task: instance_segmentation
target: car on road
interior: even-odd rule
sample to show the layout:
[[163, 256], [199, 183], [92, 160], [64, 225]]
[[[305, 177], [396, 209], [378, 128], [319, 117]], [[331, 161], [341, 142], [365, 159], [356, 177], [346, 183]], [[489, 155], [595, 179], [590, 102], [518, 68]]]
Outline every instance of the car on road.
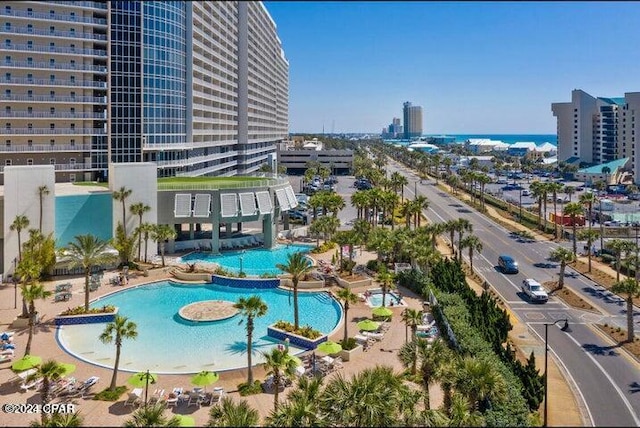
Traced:
[[507, 274], [510, 273], [517, 274], [519, 271], [518, 264], [512, 256], [503, 254], [498, 257], [498, 264], [503, 273]]
[[522, 191], [522, 196], [531, 196], [531, 192], [529, 190], [525, 189], [523, 190]]
[[534, 279], [528, 278], [523, 280], [522, 287], [522, 292], [528, 297], [531, 302], [535, 302], [544, 303], [548, 301], [548, 295], [540, 283]]

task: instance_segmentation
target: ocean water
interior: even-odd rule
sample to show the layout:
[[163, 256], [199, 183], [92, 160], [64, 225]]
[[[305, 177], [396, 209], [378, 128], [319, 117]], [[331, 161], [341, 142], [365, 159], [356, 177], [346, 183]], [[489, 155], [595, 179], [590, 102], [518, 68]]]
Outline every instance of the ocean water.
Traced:
[[[488, 139], [501, 141], [508, 144], [512, 144], [516, 142], [533, 142], [538, 145], [548, 142], [557, 146], [557, 134], [424, 134], [423, 137], [454, 137], [457, 144], [458, 143], [463, 143], [468, 139]], [[408, 144], [408, 141], [392, 140], [384, 140], [386, 141], [403, 144]]]

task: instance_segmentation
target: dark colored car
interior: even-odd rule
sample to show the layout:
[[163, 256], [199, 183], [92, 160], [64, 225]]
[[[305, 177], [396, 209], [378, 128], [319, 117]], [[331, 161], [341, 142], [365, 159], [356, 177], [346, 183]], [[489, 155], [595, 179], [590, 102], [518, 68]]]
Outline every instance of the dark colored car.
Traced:
[[514, 258], [508, 255], [503, 254], [499, 256], [498, 260], [498, 264], [501, 269], [503, 273], [507, 274], [511, 273], [516, 274], [519, 272], [518, 265]]

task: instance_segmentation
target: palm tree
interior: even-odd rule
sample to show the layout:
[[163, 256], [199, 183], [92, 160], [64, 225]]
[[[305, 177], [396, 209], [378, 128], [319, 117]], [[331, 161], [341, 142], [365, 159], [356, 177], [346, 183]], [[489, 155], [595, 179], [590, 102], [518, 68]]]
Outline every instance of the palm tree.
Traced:
[[473, 230], [473, 224], [468, 220], [464, 218], [460, 218], [456, 220], [456, 230], [458, 233], [458, 259], [461, 264], [462, 260], [462, 243], [464, 232], [469, 232], [470, 234]]
[[85, 278], [85, 310], [89, 310], [89, 297], [90, 291], [89, 287], [91, 271], [94, 267], [112, 263], [118, 259], [113, 253], [109, 252], [109, 243], [93, 235], [87, 234], [85, 235], [79, 235], [75, 236], [75, 242], [69, 243], [67, 247], [62, 250], [61, 255], [70, 268], [82, 267]]
[[99, 337], [99, 340], [103, 343], [107, 344], [115, 342], [116, 350], [116, 354], [111, 382], [109, 388], [111, 391], [115, 391], [117, 382], [118, 369], [119, 365], [122, 345], [124, 339], [134, 339], [138, 336], [137, 325], [124, 316], [116, 315], [113, 321], [107, 324], [106, 328]]
[[[61, 379], [65, 371], [64, 367], [54, 360], [51, 359], [46, 361], [42, 364], [36, 367], [35, 371], [27, 377], [26, 382], [31, 382], [37, 379], [42, 379], [40, 390], [40, 394], [43, 406], [48, 404], [50, 401], [50, 396], [51, 384]], [[41, 423], [44, 425], [47, 421], [47, 412], [42, 411], [41, 414]]]
[[257, 295], [253, 295], [248, 298], [241, 297], [234, 306], [238, 311], [241, 316], [246, 318], [247, 344], [247, 353], [248, 367], [247, 385], [251, 387], [253, 383], [252, 362], [252, 340], [254, 328], [254, 318], [265, 316], [269, 308], [264, 301]]
[[344, 313], [344, 318], [345, 322], [344, 329], [343, 345], [347, 343], [348, 337], [348, 312], [350, 305], [358, 302], [358, 297], [348, 288], [341, 288], [336, 294], [343, 307]]
[[14, 220], [10, 227], [10, 231], [16, 231], [18, 236], [18, 249], [19, 253], [18, 258], [20, 261], [22, 258], [22, 251], [21, 234], [22, 230], [27, 229], [30, 223], [28, 217], [24, 215], [17, 215]]
[[546, 196], [544, 189], [544, 183], [536, 180], [531, 183], [529, 187], [533, 197], [537, 199], [538, 211], [538, 227], [542, 229], [542, 214], [543, 200]]
[[575, 186], [567, 185], [565, 187], [564, 185], [563, 191], [568, 197], [569, 202], [573, 201], [572, 200], [572, 195], [575, 194], [576, 190]]
[[113, 192], [112, 196], [116, 201], [120, 201], [122, 204], [122, 225], [124, 229], [125, 235], [126, 237], [126, 205], [125, 203], [127, 198], [132, 194], [132, 190], [123, 186], [118, 190]]
[[605, 247], [613, 251], [615, 255], [616, 261], [616, 282], [620, 282], [620, 270], [622, 254], [630, 252], [634, 248], [634, 244], [630, 241], [625, 240], [621, 239], [614, 239], [606, 243]]
[[584, 214], [584, 207], [580, 203], [576, 202], [572, 202], [565, 205], [563, 209], [563, 216], [567, 215], [570, 217], [572, 225], [572, 235], [573, 251], [574, 257], [577, 257], [577, 234], [576, 230], [577, 226], [577, 217]]
[[30, 354], [36, 321], [37, 313], [35, 305], [35, 300], [44, 300], [52, 295], [52, 292], [46, 290], [42, 284], [33, 282], [23, 284], [20, 286], [22, 295], [28, 306], [29, 327], [28, 340], [25, 349], [25, 355]]
[[145, 242], [144, 262], [147, 263], [148, 245], [149, 238], [150, 238], [152, 234], [154, 229], [154, 225], [151, 223], [142, 223], [139, 227], [138, 229], [138, 233], [142, 236]]
[[259, 413], [249, 405], [247, 401], [243, 399], [236, 404], [230, 397], [224, 396], [218, 406], [213, 406], [209, 412], [210, 416], [207, 426], [210, 427], [254, 427], [259, 425]]
[[451, 406], [449, 411], [450, 417], [447, 426], [454, 427], [485, 426], [484, 418], [480, 412], [474, 409], [474, 408], [468, 399], [462, 394], [456, 392], [451, 395]]
[[483, 247], [482, 242], [477, 236], [473, 235], [468, 235], [461, 241], [460, 246], [460, 252], [464, 248], [468, 248], [469, 254], [470, 268], [473, 273], [473, 256], [475, 251], [481, 254]]
[[[586, 192], [581, 194], [579, 198], [580, 203], [587, 206], [588, 218], [588, 229], [591, 233], [592, 228], [593, 218], [592, 214], [593, 206], [597, 199], [595, 194], [591, 192]], [[591, 272], [591, 246], [590, 244], [589, 253], [589, 272]]]
[[601, 171], [605, 178], [604, 177], [605, 186], [605, 190], [608, 189], [609, 181], [609, 177], [608, 177], [611, 172], [611, 168], [607, 166], [603, 166], [605, 167], [602, 167]]
[[288, 264], [277, 264], [276, 267], [284, 272], [289, 274], [291, 277], [293, 291], [294, 313], [294, 327], [297, 331], [299, 327], [298, 298], [298, 282], [302, 279], [314, 268], [308, 258], [303, 253], [293, 253], [288, 256]]
[[160, 244], [161, 257], [162, 261], [162, 266], [165, 267], [165, 241], [172, 239], [174, 239], [177, 235], [176, 231], [169, 225], [164, 224], [160, 225], [154, 225], [153, 231], [151, 235], [153, 240]]
[[563, 189], [563, 184], [555, 182], [551, 182], [547, 183], [548, 191], [552, 193], [553, 197], [554, 213], [554, 237], [558, 240], [558, 231], [557, 210], [557, 196], [559, 191], [560, 193]]
[[263, 366], [267, 373], [266, 374], [272, 376], [274, 388], [274, 411], [277, 411], [278, 407], [279, 387], [284, 376], [285, 377], [292, 377], [295, 373], [296, 363], [289, 355], [287, 351], [276, 348], [272, 348], [270, 352], [262, 352], [265, 359]]
[[45, 185], [43, 185], [38, 187], [39, 203], [39, 230], [42, 234], [43, 211], [44, 196], [51, 194], [49, 188]]
[[[407, 308], [402, 313], [402, 320], [405, 324], [406, 329], [409, 328], [411, 329], [412, 342], [416, 339], [417, 326], [422, 323], [423, 311]], [[406, 335], [405, 337], [405, 343], [409, 342], [408, 341]]]
[[49, 416], [46, 421], [40, 422], [36, 420], [31, 422], [30, 425], [32, 427], [43, 427], [41, 428], [50, 427], [83, 427], [83, 419], [80, 412], [63, 414], [64, 413], [55, 412]]
[[394, 286], [394, 274], [385, 270], [378, 274], [378, 281], [380, 282], [382, 290], [382, 307], [386, 306], [385, 299], [386, 301], [386, 295]]
[[626, 294], [625, 298], [627, 305], [627, 342], [633, 342], [635, 337], [634, 332], [634, 318], [633, 299], [640, 297], [640, 287], [637, 281], [632, 278], [627, 278], [622, 281], [618, 281], [611, 289], [611, 291], [617, 294]]
[[550, 259], [554, 261], [560, 262], [560, 269], [559, 276], [558, 289], [562, 289], [564, 285], [564, 278], [566, 265], [576, 260], [575, 254], [571, 251], [567, 249], [562, 247], [558, 247], [550, 253]]
[[429, 201], [426, 197], [421, 195], [422, 196], [417, 196], [414, 200], [415, 209], [414, 215], [416, 220], [414, 222], [415, 227], [420, 227], [421, 225], [422, 214], [423, 210], [427, 210], [429, 206]]
[[470, 400], [474, 407], [481, 411], [489, 407], [490, 401], [503, 398], [506, 391], [505, 380], [493, 365], [485, 359], [479, 359], [472, 357], [464, 357], [458, 364], [458, 375], [455, 382], [456, 389]]
[[587, 245], [588, 267], [588, 272], [591, 272], [592, 248], [593, 244], [600, 235], [598, 231], [590, 229], [584, 230], [584, 229], [578, 232], [578, 239], [586, 241]]
[[[142, 202], [137, 202], [139, 203], [131, 204], [130, 209], [131, 213], [139, 217], [139, 225], [138, 227], [139, 231], [142, 231], [143, 217], [144, 213], [151, 211], [151, 207], [147, 205]], [[138, 235], [138, 261], [142, 260], [141, 259], [141, 244], [142, 236], [140, 232]]]
[[450, 242], [452, 253], [453, 255], [454, 253], [454, 247], [455, 241], [454, 237], [458, 227], [457, 220], [450, 220], [444, 223], [444, 227], [445, 231], [449, 233]]
[[401, 196], [401, 201], [404, 200], [404, 186], [408, 185], [408, 181], [406, 177], [397, 171], [396, 171], [391, 174], [392, 191], [393, 189], [397, 193], [399, 189]]
[[180, 421], [177, 416], [169, 418], [164, 415], [166, 405], [162, 403], [156, 403], [140, 407], [133, 413], [131, 418], [125, 421], [123, 427], [176, 427], [180, 426]]
[[265, 421], [265, 426], [283, 427], [324, 426], [324, 417], [320, 414], [321, 387], [323, 382], [323, 377], [301, 377], [296, 386], [287, 396], [287, 402], [278, 406], [278, 411], [272, 411]]

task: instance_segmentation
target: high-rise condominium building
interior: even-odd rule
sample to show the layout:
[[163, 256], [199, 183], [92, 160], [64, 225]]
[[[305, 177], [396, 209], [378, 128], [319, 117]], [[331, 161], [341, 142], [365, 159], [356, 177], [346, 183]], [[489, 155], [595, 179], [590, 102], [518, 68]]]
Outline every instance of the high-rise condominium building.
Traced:
[[551, 109], [557, 120], [558, 150], [558, 161], [565, 161], [571, 158], [579, 158], [581, 162], [589, 164], [600, 164], [627, 157], [631, 158], [636, 182], [640, 176], [640, 158], [637, 153], [635, 137], [640, 121], [635, 121], [635, 117], [640, 115], [640, 92], [625, 93], [624, 97], [607, 98], [603, 97], [594, 97], [579, 89], [574, 89], [572, 93], [571, 102], [557, 103], [552, 103]]
[[403, 105], [404, 127], [404, 139], [413, 139], [418, 138], [422, 136], [423, 128], [422, 119], [423, 121], [422, 110], [422, 106], [414, 106], [409, 102], [405, 102]]
[[274, 22], [261, 2], [227, 1], [184, 2], [180, 1], [48, 1], [36, 2], [8, 1], [0, 4], [3, 67], [0, 115], [4, 120], [4, 141], [0, 141], [0, 168], [5, 165], [55, 164], [57, 181], [106, 179], [109, 162], [157, 162], [159, 176], [233, 175], [256, 171], [276, 150], [276, 144], [288, 135], [288, 66]]

